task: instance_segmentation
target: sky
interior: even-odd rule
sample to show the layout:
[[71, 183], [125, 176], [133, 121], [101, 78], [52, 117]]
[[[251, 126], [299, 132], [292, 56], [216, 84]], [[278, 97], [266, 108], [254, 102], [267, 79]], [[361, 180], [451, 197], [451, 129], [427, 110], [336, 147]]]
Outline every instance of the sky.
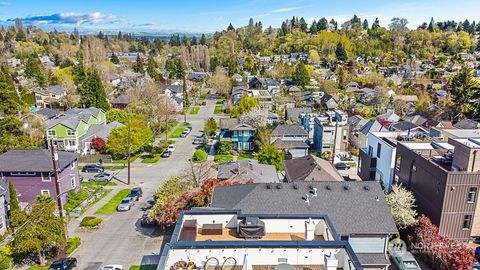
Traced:
[[337, 20], [340, 24], [349, 19], [356, 13], [362, 20], [367, 19], [371, 24], [377, 16], [383, 26], [387, 26], [392, 17], [406, 18], [409, 22], [409, 27], [414, 28], [424, 22], [429, 22], [432, 16], [436, 21], [451, 20], [462, 21], [466, 19], [480, 21], [480, 15], [479, 11], [480, 4], [478, 0], [401, 0], [285, 0], [167, 0], [92, 0], [79, 1], [75, 0], [0, 0], [0, 24], [6, 25], [13, 24], [15, 18], [23, 18], [24, 25], [33, 24], [46, 30], [51, 30], [55, 28], [62, 31], [70, 31], [76, 26], [81, 32], [112, 31], [166, 33], [176, 32], [199, 33], [211, 33], [225, 29], [231, 23], [236, 27], [247, 25], [250, 17], [257, 21], [261, 21], [263, 26], [279, 27], [282, 21], [293, 16], [304, 17], [309, 24], [314, 20], [324, 17]]

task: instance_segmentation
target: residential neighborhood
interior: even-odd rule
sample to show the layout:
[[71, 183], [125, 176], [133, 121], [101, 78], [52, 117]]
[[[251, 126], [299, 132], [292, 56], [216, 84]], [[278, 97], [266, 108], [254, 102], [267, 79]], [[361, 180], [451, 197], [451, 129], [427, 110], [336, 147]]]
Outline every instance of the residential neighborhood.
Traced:
[[465, 0], [456, 3], [428, 0], [412, 3], [297, 1], [190, 2], [139, 3], [58, 3], [25, 1], [29, 3], [1, 2], [0, 59], [0, 269], [47, 270], [323, 270], [402, 269], [480, 270], [480, 29], [477, 6]]

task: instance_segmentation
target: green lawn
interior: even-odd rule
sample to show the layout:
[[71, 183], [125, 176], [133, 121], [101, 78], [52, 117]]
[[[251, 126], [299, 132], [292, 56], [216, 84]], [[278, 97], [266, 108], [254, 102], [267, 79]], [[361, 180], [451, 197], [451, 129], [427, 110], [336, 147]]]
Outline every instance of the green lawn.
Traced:
[[185, 129], [187, 127], [191, 125], [188, 123], [183, 123], [181, 124], [171, 133], [169, 137], [172, 138], [179, 138], [181, 134]]
[[214, 157], [214, 161], [220, 164], [223, 164], [228, 162], [232, 162], [233, 160], [233, 156], [231, 155], [215, 155]]
[[238, 160], [251, 159], [256, 159], [256, 157], [250, 153], [240, 153], [238, 157], [237, 158]]
[[128, 269], [131, 270], [153, 270], [157, 269], [157, 265], [133, 265]]
[[198, 114], [198, 113], [200, 109], [200, 107], [196, 106], [194, 107], [192, 107], [190, 111], [190, 115], [194, 115]]
[[222, 114], [223, 112], [223, 105], [216, 105], [214, 110], [214, 114]]
[[34, 264], [29, 267], [28, 270], [47, 270], [49, 269], [49, 265], [47, 262], [47, 266], [42, 266], [44, 267], [37, 265], [39, 264]]
[[208, 90], [205, 90], [201, 92], [200, 95], [199, 99], [202, 101], [206, 99], [204, 98], [206, 98], [208, 94]]
[[[117, 164], [122, 164], [123, 169], [127, 163], [127, 159], [122, 159], [120, 160], [112, 160], [112, 163]], [[141, 154], [136, 154], [130, 157], [130, 162], [133, 163], [140, 155]], [[114, 164], [112, 167], [115, 166]]]
[[150, 164], [158, 162], [161, 158], [161, 154], [156, 154], [152, 157], [142, 159], [141, 163], [145, 163]]
[[67, 198], [68, 196], [68, 201], [64, 206], [66, 212], [67, 210], [67, 213], [71, 211], [78, 206], [91, 195], [97, 192], [101, 187], [102, 186], [107, 186], [116, 185], [116, 183], [112, 182], [105, 183], [99, 182], [82, 182], [81, 184], [81, 188], [79, 192], [72, 192], [68, 193]]
[[219, 99], [216, 101], [216, 105], [223, 105], [224, 101], [224, 99]]
[[121, 201], [123, 199], [130, 193], [130, 189], [123, 189], [120, 191], [113, 197], [108, 202], [95, 212], [95, 214], [111, 214], [116, 212], [116, 209], [118, 205]]
[[110, 189], [105, 189], [102, 195], [96, 199], [91, 203], [85, 207], [85, 208], [81, 210], [80, 214], [86, 213], [85, 212], [99, 201], [109, 194], [112, 190]]

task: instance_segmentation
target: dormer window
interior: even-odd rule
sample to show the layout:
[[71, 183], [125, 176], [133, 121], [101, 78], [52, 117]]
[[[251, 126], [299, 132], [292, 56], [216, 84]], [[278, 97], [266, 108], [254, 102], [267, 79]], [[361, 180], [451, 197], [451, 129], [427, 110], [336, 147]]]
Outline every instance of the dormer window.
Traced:
[[76, 135], [75, 134], [75, 130], [73, 130], [69, 129], [68, 131], [67, 129], [67, 135], [72, 136]]

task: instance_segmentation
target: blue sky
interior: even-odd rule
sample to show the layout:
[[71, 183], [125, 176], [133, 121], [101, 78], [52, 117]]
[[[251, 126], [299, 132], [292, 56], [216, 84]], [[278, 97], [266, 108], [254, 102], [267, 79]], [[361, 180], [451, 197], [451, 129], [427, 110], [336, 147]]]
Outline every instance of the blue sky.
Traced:
[[416, 27], [422, 22], [429, 21], [432, 16], [437, 21], [450, 19], [462, 21], [466, 19], [480, 21], [479, 0], [458, 0], [454, 1], [434, 0], [381, 0], [345, 0], [341, 1], [327, 0], [286, 0], [282, 1], [274, 0], [177, 0], [161, 1], [147, 0], [98, 0], [94, 1], [88, 0], [79, 1], [73, 0], [20, 0], [14, 1], [6, 0], [0, 2], [0, 19], [3, 24], [9, 24], [16, 18], [22, 18], [25, 24], [34, 24], [42, 28], [49, 30], [55, 27], [60, 30], [71, 30], [74, 26], [85, 32], [103, 30], [109, 31], [144, 32], [170, 32], [177, 31], [184, 32], [209, 33], [226, 28], [230, 22], [235, 26], [243, 26], [247, 24], [249, 17], [253, 17], [256, 21], [260, 20], [265, 27], [271, 25], [277, 28], [284, 19], [294, 16], [304, 17], [309, 22], [322, 17], [333, 18], [342, 23], [356, 14], [363, 19], [367, 19], [371, 22], [378, 16], [382, 25], [387, 25], [391, 18], [395, 17], [408, 18], [411, 27]]

